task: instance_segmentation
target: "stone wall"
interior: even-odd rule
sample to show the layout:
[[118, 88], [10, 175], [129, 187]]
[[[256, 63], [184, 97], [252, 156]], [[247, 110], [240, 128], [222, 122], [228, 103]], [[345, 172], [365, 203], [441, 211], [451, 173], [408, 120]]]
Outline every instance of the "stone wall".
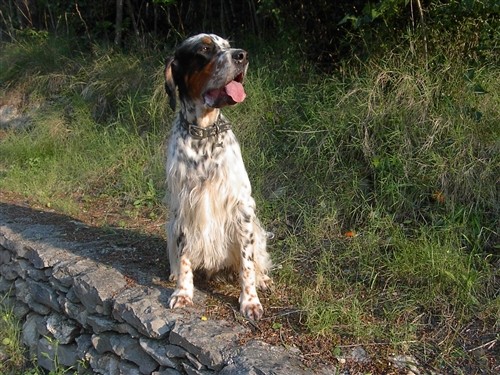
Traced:
[[[0, 295], [10, 295], [6, 299], [23, 322], [22, 338], [30, 353], [37, 358], [39, 365], [50, 370], [55, 363], [76, 369], [81, 373], [114, 374], [155, 374], [159, 375], [204, 374], [236, 375], [251, 374], [312, 374], [300, 363], [298, 351], [271, 346], [258, 340], [244, 340], [249, 328], [233, 322], [203, 318], [203, 310], [206, 296], [198, 290], [195, 295], [195, 307], [182, 310], [170, 310], [166, 305], [172, 289], [158, 282], [157, 271], [133, 246], [123, 241], [114, 241], [114, 234], [101, 229], [91, 228], [64, 216], [0, 202]], [[130, 259], [137, 259], [132, 274], [125, 269], [131, 266]], [[324, 369], [320, 373], [335, 373]], [[129, 262], [122, 262], [125, 256]]]

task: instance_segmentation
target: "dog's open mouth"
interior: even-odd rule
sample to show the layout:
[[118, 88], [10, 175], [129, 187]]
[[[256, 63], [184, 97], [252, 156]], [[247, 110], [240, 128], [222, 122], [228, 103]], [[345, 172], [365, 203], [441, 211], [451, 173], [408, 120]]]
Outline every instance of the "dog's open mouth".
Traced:
[[227, 105], [233, 105], [241, 102], [245, 99], [246, 95], [242, 82], [245, 74], [241, 73], [223, 87], [217, 89], [213, 89], [208, 91], [204, 94], [204, 99], [206, 104], [211, 107], [221, 107]]

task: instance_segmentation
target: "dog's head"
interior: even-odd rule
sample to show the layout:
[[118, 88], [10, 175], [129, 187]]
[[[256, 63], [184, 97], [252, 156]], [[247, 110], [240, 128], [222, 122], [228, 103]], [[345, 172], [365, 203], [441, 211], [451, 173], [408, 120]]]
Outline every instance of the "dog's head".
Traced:
[[177, 48], [173, 57], [167, 59], [165, 71], [166, 82], [165, 87], [170, 99], [169, 104], [173, 110], [176, 106], [176, 86], [178, 89], [181, 102], [190, 102], [196, 105], [202, 104], [214, 108], [218, 108], [228, 105], [232, 105], [243, 101], [246, 95], [242, 84], [248, 67], [248, 54], [244, 50], [231, 48], [228, 41], [214, 34], [200, 34], [187, 39]]

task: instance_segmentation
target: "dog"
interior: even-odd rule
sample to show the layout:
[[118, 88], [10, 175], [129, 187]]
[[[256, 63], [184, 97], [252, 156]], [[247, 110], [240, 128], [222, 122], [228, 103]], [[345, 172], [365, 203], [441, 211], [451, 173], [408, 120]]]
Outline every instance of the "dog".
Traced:
[[271, 282], [270, 273], [271, 261], [266, 248], [267, 233], [262, 227], [256, 215], [256, 205], [251, 193], [251, 185], [243, 161], [239, 144], [234, 134], [230, 123], [221, 112], [220, 108], [242, 102], [246, 96], [243, 85], [248, 66], [248, 53], [241, 49], [232, 48], [227, 40], [213, 34], [200, 34], [188, 38], [178, 46], [173, 57], [167, 59], [165, 71], [165, 86], [171, 109], [175, 110], [178, 96], [180, 108], [175, 118], [167, 148], [167, 201], [169, 205], [169, 219], [167, 225], [167, 240], [170, 268], [170, 281], [176, 281], [176, 287], [169, 301], [170, 308], [181, 308], [193, 304], [193, 270], [204, 270], [209, 279], [220, 271], [238, 273], [241, 289], [239, 300], [241, 315], [256, 322], [263, 316], [263, 309], [257, 294], [257, 289], [266, 290]]

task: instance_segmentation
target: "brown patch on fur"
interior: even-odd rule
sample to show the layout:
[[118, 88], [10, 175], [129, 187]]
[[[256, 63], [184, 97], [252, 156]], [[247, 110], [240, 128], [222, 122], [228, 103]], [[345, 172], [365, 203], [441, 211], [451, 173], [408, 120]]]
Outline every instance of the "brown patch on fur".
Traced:
[[190, 97], [194, 99], [199, 97], [203, 94], [203, 90], [206, 86], [207, 83], [210, 79], [213, 72], [215, 68], [215, 61], [211, 61], [204, 66], [202, 70], [197, 71], [186, 77], [186, 86], [188, 89], [188, 93]]
[[214, 44], [213, 43], [212, 39], [208, 36], [206, 36], [201, 39], [202, 43], [212, 45], [210, 44]]

